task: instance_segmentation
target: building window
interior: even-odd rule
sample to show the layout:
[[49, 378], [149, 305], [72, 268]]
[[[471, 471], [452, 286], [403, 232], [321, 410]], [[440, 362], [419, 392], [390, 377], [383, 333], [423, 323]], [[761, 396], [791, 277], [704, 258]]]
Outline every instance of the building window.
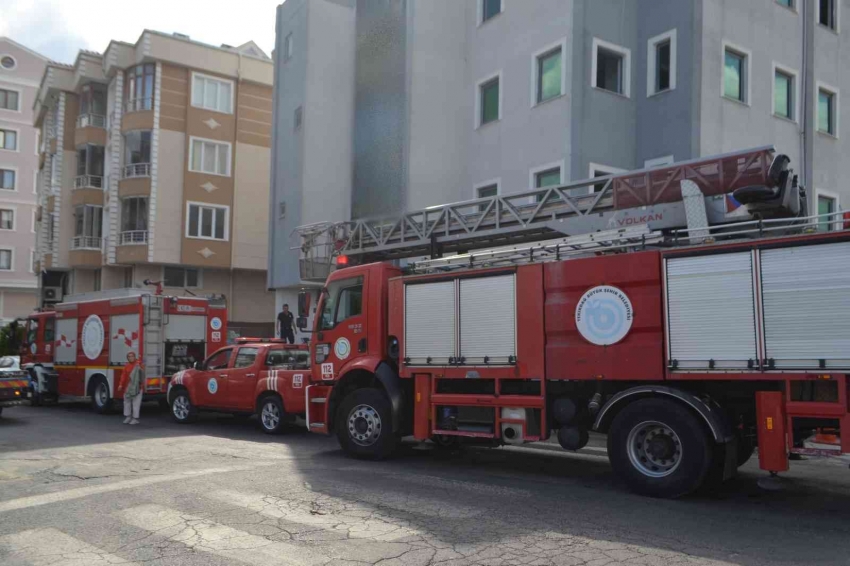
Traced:
[[16, 190], [16, 172], [15, 170], [0, 168], [0, 189], [13, 191]]
[[13, 130], [0, 129], [0, 149], [15, 151], [17, 150], [17, 132]]
[[75, 188], [103, 188], [104, 164], [104, 147], [91, 144], [87, 144], [77, 150], [77, 177], [75, 183]]
[[629, 97], [630, 93], [630, 50], [598, 39], [594, 37], [593, 42], [592, 79], [592, 86]]
[[[546, 165], [539, 169], [532, 170], [532, 176], [533, 188], [537, 189], [554, 186], [560, 186], [562, 183], [562, 169], [561, 165], [553, 166]], [[541, 202], [544, 197], [543, 193], [535, 196], [535, 202]]]
[[163, 269], [163, 284], [167, 287], [190, 288], [196, 288], [200, 286], [199, 270], [197, 269], [166, 266]]
[[75, 225], [75, 235], [72, 245], [72, 249], [100, 249], [102, 240], [102, 207], [90, 205], [79, 205], [75, 207], [74, 217]]
[[124, 177], [145, 177], [150, 176], [151, 148], [151, 131], [147, 130], [139, 130], [126, 133], [124, 137]]
[[15, 225], [14, 221], [15, 219], [15, 211], [12, 209], [0, 209], [0, 230], [15, 230]]
[[676, 55], [677, 31], [674, 29], [648, 40], [647, 59], [648, 63], [647, 70], [647, 96], [676, 89]]
[[837, 93], [820, 85], [818, 88], [817, 119], [817, 127], [819, 132], [835, 136], [837, 136]]
[[297, 132], [302, 126], [303, 120], [303, 109], [300, 105], [299, 107], [295, 109], [294, 116], [294, 128]]
[[230, 158], [231, 144], [196, 138], [192, 137], [191, 142], [190, 171], [225, 176], [230, 176]]
[[818, 21], [820, 24], [833, 30], [837, 30], [837, 22], [838, 18], [837, 9], [838, 4], [836, 0], [819, 0]]
[[791, 73], [775, 67], [774, 72], [774, 115], [792, 120], [795, 120], [795, 76]]
[[127, 73], [127, 85], [125, 93], [127, 98], [126, 111], [130, 112], [146, 110], [150, 110], [153, 108], [154, 86], [155, 64], [142, 64], [131, 68]]
[[[611, 167], [594, 163], [590, 163], [589, 168], [589, 176], [592, 178], [605, 177], [618, 174], [625, 172], [625, 170], [613, 167]], [[603, 182], [597, 183], [592, 186], [589, 191], [591, 194], [599, 192], [603, 190], [608, 182], [607, 180]]]
[[795, 9], [794, 2], [794, 0], [776, 0], [777, 3], [782, 6], [791, 9]]
[[228, 240], [229, 208], [212, 205], [203, 205], [190, 203], [187, 210], [187, 237], [204, 239], [223, 240]]
[[123, 288], [133, 288], [133, 267], [129, 267], [124, 269], [123, 276]]
[[0, 89], [0, 109], [10, 110], [15, 111], [19, 111], [19, 93], [16, 91], [4, 89]]
[[662, 167], [674, 164], [674, 155], [667, 155], [661, 157], [645, 160], [644, 168], [651, 168]]
[[558, 47], [535, 57], [535, 77], [536, 103], [540, 103], [559, 96], [563, 95], [563, 50], [561, 44]]
[[502, 0], [480, 0], [481, 12], [481, 22], [484, 23], [502, 12]]
[[148, 201], [147, 197], [131, 197], [122, 199], [121, 204], [121, 232], [119, 241], [121, 245], [136, 244], [145, 244], [148, 240]]
[[47, 219], [46, 217], [47, 227], [47, 242], [51, 244], [54, 242], [54, 219], [52, 213], [47, 213]]
[[826, 194], [822, 191], [816, 191], [817, 197], [818, 231], [824, 231], [841, 230], [844, 222], [839, 222], [839, 215], [835, 214], [839, 209], [838, 204], [838, 199], [836, 195]]
[[725, 47], [724, 53], [723, 95], [727, 98], [743, 102], [748, 102], [746, 94], [748, 86], [747, 65], [747, 55], [741, 52]]
[[[475, 198], [487, 198], [494, 197], [498, 195], [498, 182], [491, 182], [475, 188]], [[487, 205], [485, 204], [483, 205], [479, 205], [478, 209], [481, 213], [487, 209]]]
[[[85, 118], [79, 127], [91, 126], [104, 127], [105, 123], [103, 118], [106, 113], [106, 100], [107, 96], [105, 86], [98, 83], [90, 83], [83, 86], [80, 98], [80, 116]], [[93, 120], [92, 116], [99, 117]]]
[[193, 73], [192, 92], [192, 106], [209, 110], [230, 114], [233, 112], [232, 105], [233, 81], [219, 79], [197, 73]]
[[35, 273], [35, 266], [38, 261], [38, 255], [36, 251], [31, 249], [30, 252], [30, 267], [29, 269], [31, 273]]
[[286, 37], [284, 41], [284, 61], [290, 60], [293, 54], [293, 40], [292, 33], [289, 33]]
[[0, 59], [0, 66], [7, 70], [14, 70], [17, 65], [16, 61], [13, 56], [7, 55], [3, 55]]
[[498, 75], [479, 83], [478, 88], [479, 126], [481, 126], [499, 120], [500, 116], [500, 76]]
[[11, 271], [13, 264], [13, 250], [9, 249], [0, 249], [0, 270], [5, 271]]
[[31, 232], [33, 233], [37, 233], [38, 213], [38, 208], [34, 208], [32, 211], [32, 215]]
[[102, 269], [95, 269], [93, 273], [93, 291], [97, 292], [101, 290], [101, 285]]

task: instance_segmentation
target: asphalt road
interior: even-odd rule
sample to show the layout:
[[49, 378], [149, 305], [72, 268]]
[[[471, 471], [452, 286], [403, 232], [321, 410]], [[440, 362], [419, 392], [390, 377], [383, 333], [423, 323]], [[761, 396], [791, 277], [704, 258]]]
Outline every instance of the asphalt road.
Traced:
[[140, 426], [121, 425], [121, 416], [95, 416], [83, 405], [7, 409], [0, 419], [0, 565], [93, 566], [123, 564], [218, 566], [228, 564], [313, 566], [318, 565], [557, 565], [850, 564], [850, 471], [844, 463], [820, 460], [795, 463], [781, 492], [762, 492], [755, 483], [763, 476], [752, 462], [719, 492], [705, 493], [675, 501], [655, 500], [632, 495], [614, 478], [600, 444], [576, 454], [528, 448], [466, 449], [450, 453], [417, 450], [405, 445], [395, 459], [380, 463], [352, 460], [341, 454], [335, 440], [295, 430], [279, 438], [262, 435], [253, 420], [207, 414], [195, 425], [177, 426], [155, 405], [145, 404]]

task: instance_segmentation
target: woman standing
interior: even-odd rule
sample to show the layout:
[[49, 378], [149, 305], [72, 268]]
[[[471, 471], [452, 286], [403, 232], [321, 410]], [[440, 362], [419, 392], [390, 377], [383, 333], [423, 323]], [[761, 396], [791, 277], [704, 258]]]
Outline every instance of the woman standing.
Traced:
[[127, 355], [127, 363], [123, 369], [119, 386], [119, 389], [124, 388], [124, 424], [135, 425], [139, 423], [139, 416], [143, 393], [141, 387], [143, 376], [143, 372], [141, 364], [137, 359], [135, 353], [131, 351]]

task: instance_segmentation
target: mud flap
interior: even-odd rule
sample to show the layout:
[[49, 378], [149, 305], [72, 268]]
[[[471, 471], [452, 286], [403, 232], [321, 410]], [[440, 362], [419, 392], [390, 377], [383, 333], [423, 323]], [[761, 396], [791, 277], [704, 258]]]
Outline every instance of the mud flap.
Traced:
[[403, 397], [398, 375], [387, 363], [381, 363], [374, 373], [383, 386], [390, 401], [392, 410], [392, 428], [393, 432], [399, 432], [401, 428], [401, 413], [403, 409]]

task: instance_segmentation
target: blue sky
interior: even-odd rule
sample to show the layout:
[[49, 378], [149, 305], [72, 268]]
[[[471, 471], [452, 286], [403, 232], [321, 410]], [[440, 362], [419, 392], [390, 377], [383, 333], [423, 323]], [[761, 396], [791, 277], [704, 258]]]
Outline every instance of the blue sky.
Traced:
[[215, 45], [225, 44], [238, 45], [252, 39], [269, 55], [274, 46], [275, 9], [283, 0], [64, 0], [0, 0], [0, 36], [6, 36], [56, 61], [72, 64], [80, 48], [103, 52], [111, 39], [134, 43], [145, 28], [169, 33], [176, 32], [187, 34], [193, 39]]

